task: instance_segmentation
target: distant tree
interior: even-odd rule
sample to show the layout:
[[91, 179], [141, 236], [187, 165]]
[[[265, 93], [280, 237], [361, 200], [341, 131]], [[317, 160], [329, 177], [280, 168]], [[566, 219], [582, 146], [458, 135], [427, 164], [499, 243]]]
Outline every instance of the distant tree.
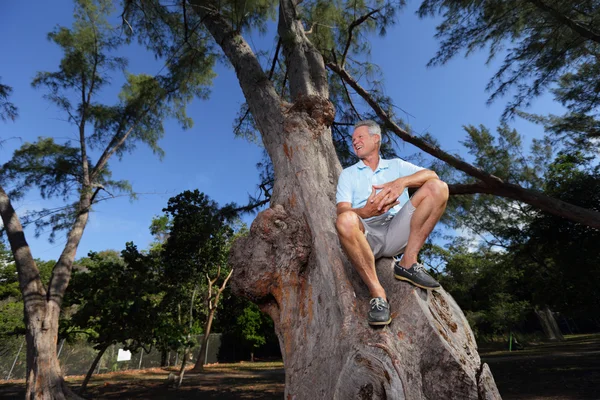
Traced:
[[[73, 28], [59, 27], [49, 34], [49, 39], [61, 48], [63, 55], [58, 71], [37, 73], [32, 86], [46, 90], [46, 98], [63, 112], [76, 133], [77, 141], [59, 142], [50, 137], [43, 137], [33, 143], [25, 143], [0, 170], [0, 211], [15, 260], [24, 301], [27, 336], [27, 399], [75, 397], [64, 383], [56, 354], [59, 313], [64, 294], [69, 282], [77, 248], [84, 231], [92, 205], [101, 200], [105, 190], [110, 198], [113, 191], [132, 194], [128, 182], [113, 180], [107, 164], [112, 157], [120, 158], [133, 151], [138, 144], [146, 144], [159, 156], [164, 153], [157, 143], [164, 134], [163, 122], [168, 118], [175, 118], [185, 129], [192, 124], [186, 113], [186, 105], [194, 97], [204, 97], [213, 74], [205, 66], [213, 64], [212, 55], [188, 57], [202, 47], [201, 39], [192, 35], [184, 44], [164, 51], [161, 55], [168, 59], [164, 75], [126, 74], [126, 59], [115, 55], [127, 41], [120, 30], [110, 25], [108, 17], [112, 10], [112, 2], [107, 0], [80, 0], [76, 2]], [[37, 228], [52, 227], [51, 239], [61, 230], [68, 231], [66, 245], [54, 268], [49, 284], [46, 288], [40, 278], [39, 270], [27, 244], [21, 223], [10, 201], [34, 186], [38, 188], [42, 198], [59, 197], [68, 205], [55, 210], [44, 210], [34, 215]], [[121, 72], [125, 82], [114, 105], [102, 104], [99, 96], [110, 97], [106, 89]], [[13, 184], [13, 189], [9, 190], [7, 184]]]
[[229, 287], [224, 294], [223, 305], [215, 321], [215, 330], [221, 333], [221, 346], [219, 352], [219, 359], [234, 360], [242, 360], [259, 352], [276, 357], [281, 357], [279, 351], [279, 343], [275, 333], [272, 319], [266, 314], [260, 311], [258, 306], [245, 298], [234, 295]]
[[[532, 281], [532, 292], [535, 304], [541, 309], [548, 307], [569, 316], [599, 320], [600, 300], [600, 290], [598, 286], [600, 279], [600, 252], [597, 245], [600, 241], [600, 231], [586, 226], [557, 218], [545, 213], [539, 213], [523, 230], [528, 239], [518, 253], [536, 262], [524, 264], [533, 266], [526, 273]], [[550, 165], [546, 174], [545, 190], [552, 194], [589, 208], [600, 210], [600, 165], [594, 157], [587, 157], [580, 153], [568, 153], [559, 155]]]
[[252, 305], [249, 307], [244, 308], [242, 314], [238, 317], [237, 322], [238, 330], [241, 332], [240, 339], [251, 348], [250, 356], [251, 362], [254, 362], [254, 354], [255, 350], [266, 343], [266, 337], [260, 330], [263, 320], [262, 314], [256, 305]]
[[[187, 337], [191, 336], [194, 325], [193, 321], [199, 319], [195, 317], [201, 309], [204, 337], [201, 348], [201, 353], [205, 349], [220, 296], [230, 276], [230, 269], [227, 264], [230, 243], [234, 232], [227, 222], [218, 205], [204, 194], [196, 190], [185, 191], [170, 199], [164, 211], [170, 222], [168, 237], [163, 247], [162, 258], [166, 277], [172, 288], [169, 297], [175, 299], [173, 293], [180, 293], [177, 302], [177, 310], [183, 310], [189, 304], [187, 312], [180, 312], [181, 316], [186, 316], [182, 328], [187, 331]], [[198, 294], [203, 303], [199, 308], [192, 302], [180, 301], [186, 292], [195, 298]], [[200, 356], [194, 368], [201, 369], [205, 358]], [[185, 362], [180, 371], [184, 371]]]
[[65, 297], [65, 306], [75, 306], [75, 311], [68, 320], [66, 331], [86, 332], [88, 343], [92, 343], [98, 352], [80, 388], [80, 393], [84, 392], [91, 376], [106, 349], [112, 344], [125, 343], [127, 350], [135, 351], [142, 349], [149, 351], [154, 339], [157, 310], [163, 295], [160, 284], [161, 280], [151, 257], [141, 254], [133, 243], [128, 243], [120, 258], [116, 257], [114, 252], [90, 253], [84, 269], [75, 270], [72, 277], [70, 288]]
[[496, 334], [507, 334], [522, 322], [533, 309], [526, 293], [522, 288], [527, 279], [521, 266], [514, 263], [514, 257], [509, 253], [492, 248], [489, 244], [483, 243], [472, 249], [473, 244], [466, 238], [457, 238], [446, 250], [436, 246], [430, 254], [426, 262], [430, 261], [432, 256], [442, 259], [444, 266], [443, 272], [439, 274], [439, 278], [445, 289], [453, 296], [464, 311], [471, 326], [477, 335]]
[[[555, 326], [550, 308], [567, 316], [595, 320], [598, 308], [597, 274], [598, 252], [593, 244], [599, 239], [598, 230], [549, 215], [524, 204], [492, 196], [476, 195], [468, 198], [451, 198], [446, 221], [453, 227], [474, 235], [474, 239], [479, 242], [478, 248], [468, 251], [465, 246], [451, 246], [443, 256], [447, 275], [441, 278], [445, 287], [469, 313], [476, 312], [477, 320], [470, 318], [479, 329], [485, 324], [487, 330], [510, 330], [502, 321], [510, 321], [513, 326], [528, 311], [534, 310], [545, 319], [551, 320], [544, 325]], [[499, 130], [495, 138], [487, 129], [468, 127], [469, 139], [465, 143], [477, 165], [487, 169], [495, 168], [495, 174], [508, 181], [535, 188], [548, 194], [592, 210], [600, 210], [600, 199], [597, 194], [600, 186], [599, 166], [595, 158], [572, 150], [561, 152], [554, 158], [549, 141], [534, 141], [529, 157], [523, 156], [519, 135], [509, 130]], [[492, 271], [495, 283], [476, 293], [468, 291], [464, 296], [460, 278], [465, 270], [470, 270], [463, 282], [480, 287], [486, 280], [487, 271]], [[550, 336], [560, 338], [560, 331], [550, 332]], [[578, 268], [564, 268], [574, 262]], [[496, 270], [508, 275], [503, 279]], [[473, 299], [481, 299], [474, 305]]]

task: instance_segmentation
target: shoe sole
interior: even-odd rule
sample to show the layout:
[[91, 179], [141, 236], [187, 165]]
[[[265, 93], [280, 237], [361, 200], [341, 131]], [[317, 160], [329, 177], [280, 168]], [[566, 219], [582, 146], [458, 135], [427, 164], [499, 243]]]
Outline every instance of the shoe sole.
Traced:
[[391, 317], [388, 321], [378, 322], [369, 322], [369, 325], [374, 326], [378, 326], [387, 325], [391, 323], [392, 319]]
[[427, 290], [432, 290], [440, 288], [440, 286], [430, 287], [432, 286], [425, 286], [417, 283], [405, 277], [400, 275], [394, 274], [394, 276], [396, 279], [408, 282], [420, 288]]

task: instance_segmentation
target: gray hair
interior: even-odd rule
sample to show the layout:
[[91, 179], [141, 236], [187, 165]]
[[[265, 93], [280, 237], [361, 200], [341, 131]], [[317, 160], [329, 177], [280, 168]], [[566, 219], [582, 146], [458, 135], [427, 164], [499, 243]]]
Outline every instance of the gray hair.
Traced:
[[354, 127], [355, 130], [360, 127], [362, 126], [366, 126], [370, 135], [379, 135], [381, 138], [381, 129], [379, 125], [376, 122], [372, 120], [364, 120], [357, 122]]

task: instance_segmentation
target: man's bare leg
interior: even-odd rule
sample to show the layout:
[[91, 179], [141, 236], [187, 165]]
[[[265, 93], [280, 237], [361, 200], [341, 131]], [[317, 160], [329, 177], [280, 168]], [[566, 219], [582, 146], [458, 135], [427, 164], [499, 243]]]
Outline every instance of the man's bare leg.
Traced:
[[399, 263], [403, 268], [409, 268], [415, 263], [417, 263], [417, 257], [428, 236], [433, 230], [435, 226], [442, 216], [446, 206], [449, 195], [448, 187], [446, 183], [438, 179], [433, 179], [427, 181], [413, 196], [410, 201], [416, 209], [412, 216], [410, 226], [410, 233], [404, 253]]
[[375, 266], [375, 261], [373, 253], [364, 234], [364, 228], [357, 214], [351, 211], [346, 211], [338, 215], [336, 226], [341, 244], [351, 262], [368, 288], [372, 298], [381, 297], [387, 300], [385, 291], [381, 285], [377, 276]]

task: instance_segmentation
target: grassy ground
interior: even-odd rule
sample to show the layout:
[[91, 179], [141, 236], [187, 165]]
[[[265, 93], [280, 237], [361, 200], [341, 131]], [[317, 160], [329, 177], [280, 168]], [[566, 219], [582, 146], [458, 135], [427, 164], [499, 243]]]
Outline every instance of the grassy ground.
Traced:
[[[510, 352], [506, 351], [481, 351], [482, 360], [489, 364], [504, 400], [575, 400], [600, 399], [600, 334], [571, 336], [563, 343], [543, 343], [526, 346], [524, 350]], [[154, 369], [119, 372], [94, 376], [90, 383], [87, 397], [95, 399], [183, 399], [218, 399], [222, 400], [245, 399], [271, 400], [283, 398], [285, 377], [282, 362], [219, 364], [209, 365], [203, 374], [186, 373], [181, 389], [177, 390], [167, 385], [168, 373], [175, 370]], [[0, 384], [0, 399], [24, 398], [24, 381], [13, 381]], [[77, 387], [84, 377], [67, 377], [68, 382]]]

